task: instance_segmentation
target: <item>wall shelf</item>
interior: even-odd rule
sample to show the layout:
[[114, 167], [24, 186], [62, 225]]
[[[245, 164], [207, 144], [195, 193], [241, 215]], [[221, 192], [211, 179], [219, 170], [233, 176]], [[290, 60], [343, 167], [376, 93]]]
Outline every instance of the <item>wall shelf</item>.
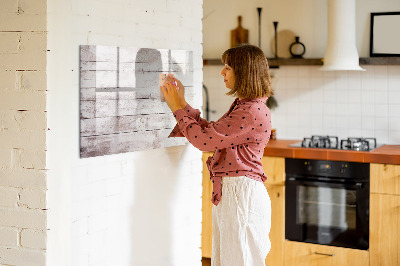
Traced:
[[361, 65], [400, 65], [400, 57], [368, 57], [366, 58], [360, 58], [360, 61], [359, 61]]
[[276, 59], [274, 58], [269, 58], [268, 60], [270, 67], [276, 67], [290, 65], [323, 65], [322, 58], [280, 58]]
[[[323, 58], [279, 58], [277, 59], [273, 58], [269, 58], [268, 61], [271, 68], [276, 68], [280, 66], [297, 65], [323, 65]], [[359, 59], [360, 65], [400, 65], [400, 57], [368, 57]], [[222, 65], [221, 59], [203, 59], [203, 66], [209, 65], [207, 66], [218, 65]]]
[[[271, 68], [278, 67], [282, 65], [322, 65], [322, 59], [320, 58], [277, 58], [279, 59], [272, 58], [268, 58], [268, 63]], [[222, 65], [222, 63], [220, 59], [205, 59], [204, 58], [203, 63], [204, 66], [209, 65]]]

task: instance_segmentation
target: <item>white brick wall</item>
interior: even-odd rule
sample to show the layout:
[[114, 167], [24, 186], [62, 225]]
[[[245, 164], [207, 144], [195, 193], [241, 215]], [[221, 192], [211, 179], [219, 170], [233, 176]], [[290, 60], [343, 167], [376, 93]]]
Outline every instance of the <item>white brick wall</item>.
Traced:
[[21, 246], [24, 247], [34, 249], [42, 249], [42, 250], [46, 249], [46, 233], [45, 231], [35, 230], [23, 229], [21, 232]]
[[83, 159], [79, 159], [79, 44], [181, 50], [192, 50], [194, 55], [194, 67], [195, 101], [190, 103], [198, 109], [202, 104], [202, 4], [202, 0], [159, 0], [137, 1], [119, 0], [90, 1], [88, 0], [48, 1], [48, 93], [48, 123], [47, 146], [48, 190], [47, 197], [49, 213], [48, 217], [47, 264], [60, 266], [81, 265], [116, 265], [120, 266], [141, 265], [201, 265], [201, 152], [189, 146], [183, 146]]
[[45, 265], [45, 249], [47, 216], [46, 209], [46, 101], [46, 42], [47, 38], [46, 29], [46, 7], [47, 1], [37, 1], [33, 4], [29, 2], [5, 0], [0, 3], [0, 105], [0, 265]]
[[9, 187], [0, 187], [0, 207], [4, 207], [13, 208], [17, 207], [17, 205], [19, 197], [18, 193], [18, 189]]
[[[160, 211], [164, 210], [167, 220], [179, 219], [179, 201], [173, 205], [168, 201], [158, 201], [157, 196], [172, 197], [181, 194], [176, 187], [184, 181], [190, 182], [184, 185], [185, 203], [192, 202], [195, 209], [190, 223], [180, 223], [179, 227], [187, 230], [174, 230], [177, 226], [172, 222], [159, 224], [165, 237], [158, 243], [159, 236], [154, 236], [155, 245], [163, 251], [174, 245], [181, 247], [169, 252], [151, 253], [155, 265], [194, 265], [200, 262], [200, 222], [201, 168], [198, 164], [202, 154], [186, 147], [173, 148], [148, 154], [134, 154], [83, 161], [76, 157], [78, 130], [69, 130], [76, 127], [78, 99], [74, 96], [78, 87], [78, 52], [75, 48], [82, 44], [98, 44], [155, 48], [186, 49], [194, 50], [195, 76], [197, 99], [201, 99], [201, 57], [202, 52], [201, 35], [202, 1], [118, 1], [117, 5], [112, 1], [52, 1], [47, 7], [47, 1], [26, 2], [7, 0], [0, 3], [0, 80], [0, 177], [0, 265], [45, 265], [47, 219], [52, 233], [48, 246], [47, 265], [130, 265], [134, 261], [140, 262], [148, 248], [142, 246], [147, 236], [142, 239], [128, 233], [141, 216], [145, 222], [148, 208]], [[154, 169], [153, 158], [158, 156], [160, 160], [171, 163], [162, 168]], [[141, 191], [157, 186], [156, 197], [149, 198]], [[47, 83], [51, 84], [49, 101], [51, 110], [46, 107]], [[195, 233], [190, 237], [194, 245], [185, 245], [188, 231]], [[46, 147], [46, 132], [49, 128], [54, 131]], [[146, 173], [137, 174], [140, 167], [152, 170]], [[47, 185], [47, 167], [51, 173], [51, 183]], [[187, 157], [185, 165], [179, 164], [183, 156]], [[198, 108], [201, 104], [201, 100], [191, 103]], [[46, 113], [51, 113], [51, 122], [47, 122]], [[175, 208], [165, 213], [165, 205]], [[138, 195], [144, 203], [136, 205]], [[178, 152], [179, 156], [171, 160], [171, 155]], [[48, 27], [52, 35], [48, 40], [47, 33]], [[48, 51], [52, 55], [50, 59], [45, 56]], [[46, 149], [50, 151], [51, 159], [46, 154]], [[46, 69], [51, 69], [50, 74], [46, 76]], [[186, 257], [177, 251], [185, 251]], [[52, 48], [47, 50], [48, 41]], [[46, 205], [46, 195], [49, 201]]]
[[13, 247], [17, 248], [19, 244], [19, 230], [16, 228], [12, 228], [0, 227], [0, 247]]

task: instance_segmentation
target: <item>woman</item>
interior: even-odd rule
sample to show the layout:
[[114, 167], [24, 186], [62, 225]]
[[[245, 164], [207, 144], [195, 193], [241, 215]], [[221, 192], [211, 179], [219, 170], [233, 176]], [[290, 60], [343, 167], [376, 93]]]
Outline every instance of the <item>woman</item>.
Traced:
[[261, 162], [264, 149], [269, 140], [271, 127], [270, 111], [266, 105], [266, 100], [272, 94], [268, 64], [265, 56], [259, 48], [251, 45], [245, 45], [229, 49], [222, 54], [222, 61], [225, 65], [221, 72], [226, 86], [229, 90], [228, 95], [232, 95], [237, 97], [228, 111], [217, 122], [209, 122], [200, 117], [200, 111], [192, 108], [184, 99], [184, 88], [178, 80], [169, 75], [166, 85], [161, 87], [167, 103], [178, 123], [169, 137], [186, 137], [191, 144], [202, 151], [214, 151], [214, 155], [208, 158], [207, 163], [213, 185], [213, 193], [211, 201], [214, 203], [212, 216], [213, 228], [213, 236], [212, 265], [233, 266], [238, 265], [265, 265], [265, 259], [270, 249], [269, 235], [271, 219], [271, 203], [266, 189], [263, 183], [266, 179]]

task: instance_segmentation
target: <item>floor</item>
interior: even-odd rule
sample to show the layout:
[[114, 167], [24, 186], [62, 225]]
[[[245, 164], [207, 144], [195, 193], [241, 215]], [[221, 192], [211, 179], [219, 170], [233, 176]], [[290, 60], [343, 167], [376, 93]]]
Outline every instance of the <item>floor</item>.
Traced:
[[202, 266], [211, 266], [211, 259], [209, 258], [204, 258], [203, 256], [202, 261]]

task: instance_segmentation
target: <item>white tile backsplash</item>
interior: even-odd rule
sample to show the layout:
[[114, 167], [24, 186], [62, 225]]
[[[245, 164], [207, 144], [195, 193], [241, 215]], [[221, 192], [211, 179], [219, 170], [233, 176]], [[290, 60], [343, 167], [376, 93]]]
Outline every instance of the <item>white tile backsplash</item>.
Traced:
[[302, 76], [298, 78], [298, 87], [301, 88], [308, 89], [306, 90], [310, 89], [310, 77], [308, 76]]
[[308, 67], [306, 68], [298, 68], [297, 72], [298, 76], [302, 78], [309, 79], [311, 75], [311, 73], [313, 70], [312, 68]]
[[387, 143], [391, 143], [396, 144], [400, 143], [400, 131], [389, 131], [389, 136], [388, 136], [389, 138]]
[[[386, 117], [387, 119], [389, 112], [389, 106], [391, 105], [383, 104], [376, 104], [375, 107], [375, 117]], [[398, 107], [400, 108], [400, 104]]]
[[400, 104], [389, 104], [388, 107], [388, 113], [389, 117], [400, 117]]
[[324, 116], [333, 115], [337, 114], [336, 113], [336, 107], [335, 103], [328, 103], [324, 104], [323, 108], [323, 112]]
[[340, 90], [337, 90], [337, 94], [336, 99], [337, 103], [343, 103], [348, 104], [350, 102], [349, 97], [349, 93], [348, 89], [344, 90], [340, 88]]
[[336, 120], [336, 128], [343, 130], [346, 130], [347, 132], [348, 126], [348, 120], [349, 122], [348, 116], [341, 116], [337, 119]]
[[[400, 131], [400, 117], [389, 117], [389, 130], [394, 131]], [[400, 135], [400, 132], [399, 133]]]
[[376, 77], [374, 81], [374, 88], [376, 92], [379, 91], [387, 91], [388, 87], [388, 80], [387, 76], [378, 76], [380, 77]]
[[336, 104], [336, 114], [342, 116], [346, 116], [346, 118], [349, 112], [349, 106], [348, 104], [339, 102], [339, 103]]
[[377, 127], [377, 130], [383, 130], [387, 131], [389, 127], [388, 124], [389, 126], [389, 121], [388, 117], [375, 117], [375, 123], [374, 125], [376, 129]]
[[336, 84], [335, 85], [337, 89], [343, 90], [347, 90], [349, 87], [349, 79], [347, 73], [348, 72], [342, 72], [337, 76], [336, 80]]
[[286, 80], [286, 86], [288, 89], [292, 89], [299, 88], [298, 79], [297, 77], [287, 77]]
[[365, 130], [373, 130], [375, 125], [374, 121], [375, 123], [374, 117], [370, 116], [363, 116], [362, 119], [362, 129]]
[[383, 77], [382, 78], [388, 79], [387, 78], [388, 70], [388, 66], [386, 65], [377, 65], [375, 66], [374, 67], [374, 75], [375, 79]]
[[[272, 127], [277, 129], [277, 137], [281, 139], [300, 139], [312, 135], [336, 135], [340, 138], [355, 137], [376, 137], [378, 142], [384, 144], [400, 144], [400, 66], [384, 65], [380, 66], [372, 65], [364, 65], [365, 71], [320, 71], [318, 66], [282, 66], [278, 69], [271, 70], [273, 76], [273, 87], [278, 104], [278, 108], [272, 110]], [[216, 91], [226, 91], [221, 81], [217, 84], [212, 82], [214, 77], [204, 74], [204, 84]], [[210, 107], [223, 105], [229, 107], [234, 99], [224, 96], [217, 101], [211, 97]], [[222, 116], [226, 108], [213, 115], [215, 120]], [[208, 67], [206, 65], [204, 73]]]
[[299, 68], [295, 66], [289, 66], [285, 67], [286, 69], [286, 70], [283, 74], [285, 75], [283, 76], [290, 77], [297, 77], [298, 75], [298, 70]]
[[371, 116], [371, 117], [374, 116], [374, 104], [372, 103], [364, 103], [361, 105], [362, 109], [362, 117]]
[[388, 103], [391, 104], [397, 105], [400, 104], [400, 88], [396, 91], [392, 90], [388, 92]]
[[374, 91], [372, 90], [368, 90], [362, 89], [361, 92], [362, 103], [365, 104], [374, 103]]
[[400, 90], [400, 74], [392, 74], [394, 75], [389, 75], [388, 80], [388, 90], [391, 91], [396, 91]]
[[387, 90], [381, 90], [379, 91], [375, 90], [374, 98], [374, 102], [377, 104], [386, 104], [388, 101], [388, 94]]
[[388, 143], [388, 137], [389, 133], [388, 135], [388, 130], [375, 130], [375, 136], [377, 140], [378, 144]]

